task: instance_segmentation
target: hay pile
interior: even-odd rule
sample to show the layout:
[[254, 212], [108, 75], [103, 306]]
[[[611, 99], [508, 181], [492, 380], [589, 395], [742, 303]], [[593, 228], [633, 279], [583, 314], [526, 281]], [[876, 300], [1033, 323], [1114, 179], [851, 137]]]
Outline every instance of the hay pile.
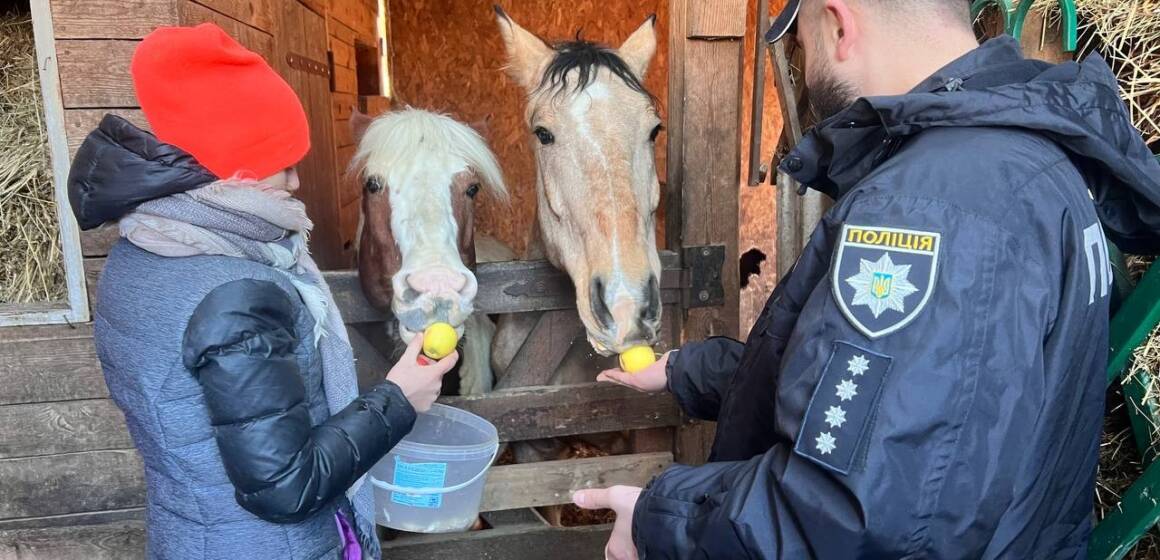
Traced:
[[60, 248], [54, 195], [37, 69], [31, 18], [27, 13], [14, 12], [0, 15], [0, 305], [64, 300], [66, 296], [63, 262]]
[[[1143, 134], [1145, 140], [1155, 151], [1160, 151], [1160, 0], [1075, 0], [1079, 22], [1079, 41], [1076, 58], [1080, 59], [1091, 52], [1100, 52], [1118, 77], [1122, 97], [1127, 105], [1134, 124]], [[1036, 17], [1036, 11], [1049, 14], [1052, 29], [1057, 29], [1059, 13], [1057, 0], [1033, 0], [1035, 4], [1029, 18]]]

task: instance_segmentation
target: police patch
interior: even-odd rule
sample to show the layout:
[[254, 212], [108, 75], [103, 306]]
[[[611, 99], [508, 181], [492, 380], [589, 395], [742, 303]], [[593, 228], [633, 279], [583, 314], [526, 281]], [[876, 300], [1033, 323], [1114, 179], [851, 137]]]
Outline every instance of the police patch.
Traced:
[[935, 232], [844, 224], [831, 275], [833, 294], [843, 314], [860, 332], [873, 339], [895, 332], [913, 321], [930, 300], [935, 284], [941, 236]]
[[807, 409], [794, 449], [797, 454], [843, 474], [848, 474], [863, 445], [873, 419], [880, 393], [892, 363], [891, 357], [872, 352], [842, 341], [836, 341]]

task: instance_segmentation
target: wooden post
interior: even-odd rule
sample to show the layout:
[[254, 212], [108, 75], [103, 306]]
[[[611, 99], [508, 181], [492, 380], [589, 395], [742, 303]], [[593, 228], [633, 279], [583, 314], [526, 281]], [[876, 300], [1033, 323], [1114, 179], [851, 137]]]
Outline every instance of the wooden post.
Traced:
[[0, 326], [31, 324], [76, 323], [89, 321], [89, 307], [85, 288], [81, 246], [78, 227], [68, 204], [67, 186], [70, 158], [66, 139], [64, 107], [61, 95], [59, 65], [57, 56], [52, 13], [48, 0], [32, 0], [30, 5], [33, 25], [35, 48], [44, 112], [44, 123], [47, 130], [54, 195], [57, 205], [57, 222], [66, 282], [66, 300], [57, 302], [43, 302], [27, 305], [0, 305]]
[[[784, 277], [795, 264], [817, 223], [830, 204], [829, 200], [819, 192], [811, 190], [804, 195], [798, 195], [799, 184], [788, 176], [775, 169], [777, 190], [777, 234], [776, 261], [778, 277]], [[784, 129], [782, 142], [786, 152], [802, 139], [803, 127], [800, 116], [801, 110], [790, 73], [790, 63], [783, 41], [770, 46], [775, 74], [775, 81], [783, 116]]]
[[[722, 278], [726, 297], [725, 306], [688, 310], [683, 326], [683, 341], [694, 341], [715, 335], [738, 336], [740, 291], [738, 266], [741, 102], [744, 35], [746, 28], [746, 2], [742, 0], [680, 0], [672, 4], [670, 11], [669, 155], [668, 168], [670, 203], [669, 220], [679, 216], [679, 222], [666, 224], [670, 247], [722, 244], [727, 248]], [[686, 463], [700, 463], [706, 459], [712, 441], [713, 425], [691, 422], [679, 429], [676, 445], [676, 460]]]

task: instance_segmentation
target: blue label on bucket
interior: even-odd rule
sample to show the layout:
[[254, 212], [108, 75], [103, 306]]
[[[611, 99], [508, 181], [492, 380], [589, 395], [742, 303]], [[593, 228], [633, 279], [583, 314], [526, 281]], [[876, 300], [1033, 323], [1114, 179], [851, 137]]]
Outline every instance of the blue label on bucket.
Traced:
[[[400, 487], [417, 488], [444, 488], [447, 463], [405, 463], [396, 455], [393, 485]], [[390, 498], [393, 503], [414, 507], [435, 509], [441, 507], [442, 499], [442, 494], [431, 494], [419, 495], [393, 491]]]

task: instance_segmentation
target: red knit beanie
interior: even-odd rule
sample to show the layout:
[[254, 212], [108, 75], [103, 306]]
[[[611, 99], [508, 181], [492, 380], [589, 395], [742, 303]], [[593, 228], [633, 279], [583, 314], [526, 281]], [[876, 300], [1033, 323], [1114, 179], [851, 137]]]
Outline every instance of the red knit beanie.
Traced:
[[259, 55], [244, 48], [216, 25], [208, 23], [192, 27], [161, 27], [148, 34], [137, 48], [132, 59], [131, 71], [139, 103], [156, 137], [189, 153], [218, 178], [241, 177], [255, 179], [266, 178], [298, 163], [310, 149], [309, 128], [304, 110], [294, 91]]

